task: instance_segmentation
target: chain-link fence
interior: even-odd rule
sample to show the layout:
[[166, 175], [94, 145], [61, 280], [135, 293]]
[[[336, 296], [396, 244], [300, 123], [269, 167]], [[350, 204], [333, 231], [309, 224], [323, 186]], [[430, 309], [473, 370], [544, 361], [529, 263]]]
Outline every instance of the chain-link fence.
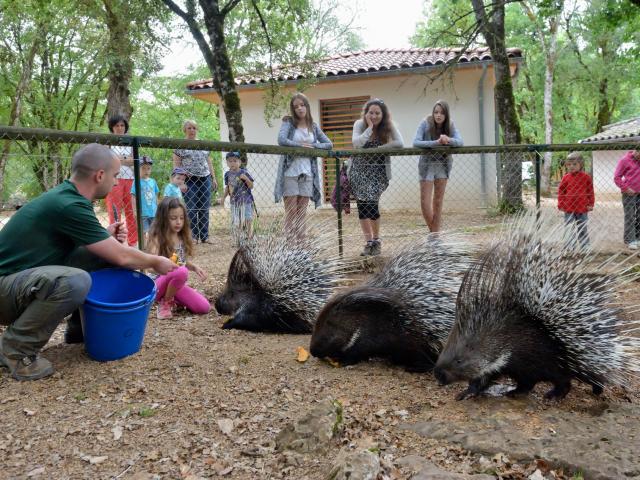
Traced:
[[[120, 193], [123, 200], [97, 201], [95, 207], [98, 216], [106, 226], [116, 216], [127, 221], [129, 232], [146, 228], [142, 217], [153, 217], [149, 204], [160, 201], [165, 194], [181, 194], [187, 207], [194, 239], [213, 245], [214, 251], [231, 250], [235, 241], [233, 233], [241, 229], [259, 230], [264, 226], [304, 211], [308, 222], [324, 221], [336, 226], [336, 248], [346, 255], [367, 253], [368, 240], [381, 239], [377, 247], [384, 252], [428, 232], [428, 227], [467, 233], [471, 241], [485, 241], [502, 221], [501, 213], [536, 205], [563, 215], [559, 206], [579, 214], [587, 213], [587, 231], [606, 231], [604, 249], [623, 250], [627, 244], [640, 238], [640, 197], [620, 174], [621, 158], [640, 145], [619, 143], [602, 144], [490, 146], [449, 149], [353, 150], [330, 151], [260, 145], [110, 135], [0, 127], [0, 139], [4, 140], [0, 168], [1, 201], [0, 229], [20, 206], [41, 192], [50, 189], [69, 176], [72, 155], [84, 144], [93, 142], [126, 148], [120, 154], [143, 160], [132, 164], [132, 181]], [[592, 180], [594, 199], [589, 198], [588, 186], [564, 177], [569, 172], [565, 160], [574, 151], [581, 152], [581, 167]], [[142, 193], [129, 208], [125, 203], [139, 180]], [[189, 171], [183, 186], [181, 175], [171, 175], [176, 166]], [[317, 158], [317, 176], [311, 162], [295, 162], [295, 158]], [[335, 184], [343, 165], [348, 173], [341, 175], [350, 185]], [[228, 152], [238, 152], [240, 170], [236, 170], [235, 157], [226, 158]], [[275, 203], [274, 190], [285, 199]], [[299, 194], [304, 198], [297, 203], [290, 200]], [[345, 212], [347, 198], [351, 212]], [[623, 196], [621, 186], [627, 190]]]

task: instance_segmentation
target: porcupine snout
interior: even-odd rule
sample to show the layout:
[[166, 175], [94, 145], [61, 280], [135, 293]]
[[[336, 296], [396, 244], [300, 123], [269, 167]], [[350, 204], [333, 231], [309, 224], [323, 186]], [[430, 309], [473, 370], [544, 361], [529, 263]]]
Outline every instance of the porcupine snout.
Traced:
[[440, 367], [436, 366], [433, 371], [435, 377], [439, 385], [443, 386], [452, 383], [452, 379], [451, 378], [448, 374], [446, 370]]

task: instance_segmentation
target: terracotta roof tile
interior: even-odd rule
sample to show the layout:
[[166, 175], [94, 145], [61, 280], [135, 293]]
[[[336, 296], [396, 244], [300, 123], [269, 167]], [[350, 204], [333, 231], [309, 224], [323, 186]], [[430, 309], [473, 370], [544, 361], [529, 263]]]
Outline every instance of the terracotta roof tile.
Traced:
[[[302, 65], [288, 65], [274, 68], [275, 77], [276, 81], [296, 80], [311, 77], [329, 77], [344, 76], [362, 73], [398, 70], [444, 64], [453, 61], [459, 54], [458, 63], [464, 63], [485, 61], [493, 59], [487, 46], [463, 51], [458, 48], [382, 49], [353, 52], [326, 58], [313, 63]], [[247, 85], [267, 83], [270, 78], [263, 72], [238, 76], [235, 80], [237, 85]], [[187, 90], [194, 90], [213, 87], [212, 79], [191, 82], [187, 84]], [[511, 58], [522, 58], [522, 51], [518, 48], [510, 48], [507, 55]]]
[[631, 119], [604, 126], [603, 131], [580, 141], [580, 143], [584, 143], [601, 142], [621, 140], [627, 139], [635, 137], [640, 137], [640, 117], [636, 117]]

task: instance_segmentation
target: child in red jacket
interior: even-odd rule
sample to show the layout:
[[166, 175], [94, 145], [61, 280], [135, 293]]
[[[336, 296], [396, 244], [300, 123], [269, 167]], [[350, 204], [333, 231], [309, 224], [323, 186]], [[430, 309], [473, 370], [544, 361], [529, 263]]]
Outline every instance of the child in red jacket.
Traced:
[[567, 172], [563, 177], [559, 186], [558, 193], [558, 209], [564, 212], [566, 225], [575, 224], [578, 234], [578, 239], [582, 247], [587, 247], [589, 242], [587, 228], [588, 212], [593, 210], [595, 198], [592, 178], [584, 170], [584, 160], [580, 152], [574, 152], [569, 154], [565, 162]]

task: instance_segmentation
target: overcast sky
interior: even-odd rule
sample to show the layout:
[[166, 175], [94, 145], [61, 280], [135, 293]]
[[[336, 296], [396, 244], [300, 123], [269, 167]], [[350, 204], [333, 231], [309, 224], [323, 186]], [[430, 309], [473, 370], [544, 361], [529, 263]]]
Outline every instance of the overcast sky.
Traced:
[[[409, 39], [415, 29], [416, 23], [421, 19], [424, 0], [339, 0], [345, 5], [345, 9], [341, 9], [336, 13], [350, 19], [355, 6], [357, 14], [354, 24], [365, 43], [367, 49], [396, 48], [410, 48]], [[190, 65], [199, 63], [202, 57], [196, 43], [189, 41], [177, 41], [172, 44], [171, 51], [163, 60], [164, 68], [160, 74], [165, 75], [186, 71]], [[190, 35], [187, 30], [184, 37], [190, 39]]]

